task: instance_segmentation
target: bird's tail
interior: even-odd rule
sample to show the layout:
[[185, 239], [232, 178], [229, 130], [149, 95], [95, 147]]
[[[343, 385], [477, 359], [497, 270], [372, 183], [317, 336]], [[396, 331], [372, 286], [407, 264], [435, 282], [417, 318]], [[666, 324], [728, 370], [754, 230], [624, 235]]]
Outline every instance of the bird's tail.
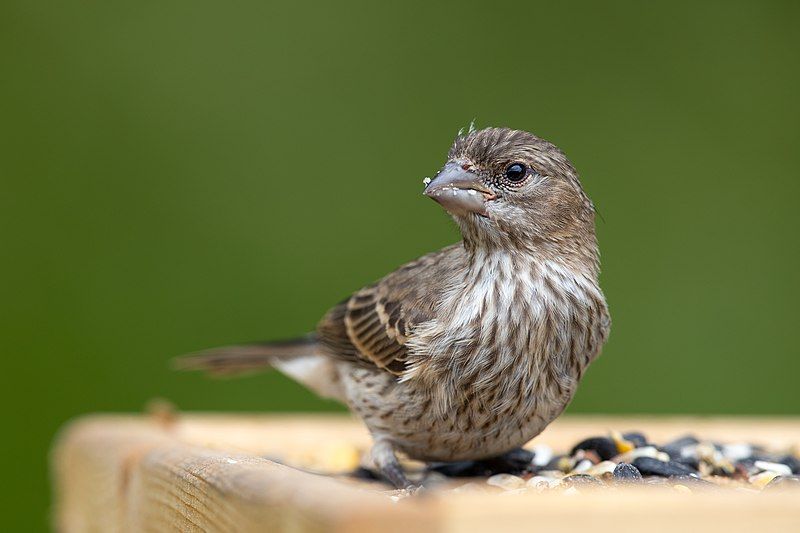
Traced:
[[316, 352], [317, 340], [316, 335], [310, 334], [303, 337], [284, 341], [270, 342], [261, 342], [239, 345], [220, 347], [193, 353], [175, 359], [174, 366], [180, 370], [191, 370], [202, 371], [215, 376], [232, 376], [263, 371], [291, 360], [308, 356]]

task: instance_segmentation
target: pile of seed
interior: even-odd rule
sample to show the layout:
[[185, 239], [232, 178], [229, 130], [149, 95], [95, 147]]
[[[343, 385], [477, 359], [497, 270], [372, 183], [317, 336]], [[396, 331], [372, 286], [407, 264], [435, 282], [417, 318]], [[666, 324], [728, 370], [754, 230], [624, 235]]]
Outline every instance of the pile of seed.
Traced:
[[[660, 445], [649, 441], [646, 436], [638, 432], [621, 433], [613, 432], [609, 435], [592, 437], [577, 443], [569, 453], [556, 455], [550, 447], [540, 444], [529, 450], [519, 450], [505, 457], [486, 461], [433, 464], [423, 479], [424, 486], [438, 479], [461, 477], [488, 477], [484, 484], [501, 490], [517, 492], [559, 490], [569, 493], [579, 492], [585, 488], [642, 485], [663, 485], [685, 492], [721, 487], [744, 491], [770, 491], [788, 488], [800, 488], [800, 460], [795, 451], [770, 452], [754, 444], [722, 444], [687, 436]], [[474, 488], [477, 482], [473, 481], [467, 485]]]

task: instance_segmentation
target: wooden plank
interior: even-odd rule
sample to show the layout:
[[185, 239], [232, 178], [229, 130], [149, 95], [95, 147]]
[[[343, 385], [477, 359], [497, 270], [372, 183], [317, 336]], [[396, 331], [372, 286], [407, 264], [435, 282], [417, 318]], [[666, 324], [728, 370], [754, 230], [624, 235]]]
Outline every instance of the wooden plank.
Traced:
[[[551, 528], [568, 531], [638, 530], [663, 531], [688, 528], [712, 531], [800, 530], [800, 497], [797, 493], [745, 494], [732, 491], [684, 494], [666, 491], [609, 489], [570, 497], [560, 493], [492, 494], [452, 493], [395, 501], [373, 486], [308, 473], [270, 461], [264, 457], [321, 452], [343, 443], [366, 449], [370, 438], [359, 422], [340, 415], [278, 415], [260, 416], [203, 414], [164, 418], [128, 415], [86, 417], [70, 424], [60, 435], [53, 452], [56, 528], [65, 532], [104, 531], [512, 531]], [[800, 446], [800, 422], [795, 418], [754, 418], [562, 417], [535, 440], [563, 450], [581, 438], [613, 429], [639, 429], [658, 442], [691, 431], [703, 437], [727, 442], [755, 440], [769, 446]]]

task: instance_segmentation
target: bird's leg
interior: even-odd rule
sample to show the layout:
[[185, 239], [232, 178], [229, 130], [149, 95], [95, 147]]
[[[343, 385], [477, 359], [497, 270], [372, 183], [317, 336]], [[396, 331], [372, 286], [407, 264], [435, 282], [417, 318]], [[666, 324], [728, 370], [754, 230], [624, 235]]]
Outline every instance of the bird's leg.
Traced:
[[377, 439], [371, 449], [370, 455], [375, 467], [381, 475], [398, 489], [413, 489], [414, 485], [407, 478], [396, 456], [392, 445], [387, 439]]

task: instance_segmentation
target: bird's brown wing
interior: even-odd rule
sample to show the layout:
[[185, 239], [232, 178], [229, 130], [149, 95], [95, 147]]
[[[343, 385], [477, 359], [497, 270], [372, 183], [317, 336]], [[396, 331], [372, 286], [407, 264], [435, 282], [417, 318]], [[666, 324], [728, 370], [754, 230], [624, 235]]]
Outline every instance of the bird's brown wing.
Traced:
[[425, 256], [398, 269], [376, 283], [360, 290], [328, 312], [318, 326], [317, 330], [320, 342], [329, 354], [335, 357], [366, 366], [377, 367], [396, 375], [403, 374], [408, 353], [406, 343], [413, 334], [413, 326], [433, 318], [435, 305], [443, 287], [447, 282], [448, 267], [457, 265], [463, 252], [462, 245], [454, 245]]

